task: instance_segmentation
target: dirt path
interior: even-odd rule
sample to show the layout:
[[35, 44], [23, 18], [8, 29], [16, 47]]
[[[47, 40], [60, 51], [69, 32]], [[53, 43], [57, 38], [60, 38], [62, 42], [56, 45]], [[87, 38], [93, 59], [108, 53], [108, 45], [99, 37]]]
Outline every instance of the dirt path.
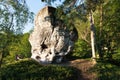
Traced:
[[96, 65], [95, 61], [82, 59], [78, 59], [76, 60], [70, 61], [70, 66], [73, 66], [80, 70], [81, 72], [79, 76], [79, 80], [95, 80], [96, 78], [96, 74], [92, 72], [89, 72], [89, 71], [93, 66], [94, 68], [95, 63]]
[[76, 59], [78, 60], [73, 60], [68, 62], [62, 65], [77, 67], [76, 68], [80, 70], [78, 76], [78, 80], [98, 80], [96, 78], [96, 74], [92, 72], [89, 72], [89, 71], [93, 66], [94, 68], [95, 63], [96, 65], [95, 61], [91, 60], [81, 59]]

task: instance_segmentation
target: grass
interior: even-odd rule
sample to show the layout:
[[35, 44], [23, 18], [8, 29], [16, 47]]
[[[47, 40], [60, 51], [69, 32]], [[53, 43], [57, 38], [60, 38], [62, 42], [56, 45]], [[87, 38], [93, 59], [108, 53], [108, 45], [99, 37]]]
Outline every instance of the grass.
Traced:
[[[79, 74], [80, 75], [82, 75], [82, 70], [80, 70], [77, 69], [73, 67], [67, 66], [54, 65], [52, 64], [46, 65], [42, 65], [35, 61], [31, 59], [25, 59], [23, 60], [17, 61], [7, 64], [3, 66], [2, 67], [0, 70], [0, 80], [77, 80], [78, 78], [78, 71], [80, 71]], [[92, 79], [95, 80], [120, 80], [120, 70], [119, 66], [114, 65], [108, 62], [100, 61], [98, 61], [96, 65], [86, 72], [90, 72], [88, 73], [94, 72], [96, 75], [96, 79]], [[77, 65], [81, 65], [84, 63], [77, 63]], [[90, 66], [90, 65], [86, 63], [86, 65]], [[86, 66], [84, 65], [83, 67], [85, 68]], [[84, 80], [84, 76], [83, 76], [83, 80]], [[86, 76], [88, 76], [87, 73]], [[79, 77], [82, 78], [82, 76]], [[91, 80], [90, 78], [89, 80]]]
[[42, 65], [35, 61], [31, 59], [27, 59], [23, 60], [19, 60], [21, 61], [11, 63], [3, 66], [0, 71], [0, 80], [77, 80], [77, 69], [73, 68], [74, 67], [69, 67], [54, 65]]

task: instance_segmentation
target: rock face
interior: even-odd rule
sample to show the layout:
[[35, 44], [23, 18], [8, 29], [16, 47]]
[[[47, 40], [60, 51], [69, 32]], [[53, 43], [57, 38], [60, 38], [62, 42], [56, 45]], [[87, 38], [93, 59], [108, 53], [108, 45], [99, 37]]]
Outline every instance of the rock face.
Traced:
[[46, 63], [50, 63], [55, 62], [60, 63], [65, 55], [67, 55], [72, 49], [74, 44], [74, 40], [77, 39], [75, 34], [74, 31], [71, 31], [67, 30], [67, 29], [61, 20], [55, 19], [55, 18], [54, 14], [56, 9], [52, 7], [46, 6], [48, 7], [46, 7], [41, 10], [40, 10], [35, 19], [35, 23], [34, 30], [31, 34], [29, 38], [29, 41], [32, 47], [31, 51], [32, 55], [31, 58], [35, 59], [36, 61]]

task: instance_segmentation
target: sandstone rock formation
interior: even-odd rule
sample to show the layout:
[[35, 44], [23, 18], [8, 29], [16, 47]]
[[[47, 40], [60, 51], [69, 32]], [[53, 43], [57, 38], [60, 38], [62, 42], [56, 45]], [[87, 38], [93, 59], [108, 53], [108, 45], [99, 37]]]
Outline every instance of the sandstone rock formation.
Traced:
[[36, 61], [46, 63], [50, 63], [55, 62], [60, 63], [65, 55], [67, 55], [72, 49], [74, 44], [74, 40], [77, 39], [75, 34], [74, 31], [71, 31], [67, 30], [67, 29], [64, 24], [61, 20], [55, 19], [55, 15], [54, 14], [56, 9], [52, 7], [48, 6], [46, 7], [41, 10], [40, 10], [35, 19], [35, 23], [34, 30], [31, 34], [29, 38], [30, 43], [32, 47], [31, 52], [32, 54], [31, 58], [35, 59]]

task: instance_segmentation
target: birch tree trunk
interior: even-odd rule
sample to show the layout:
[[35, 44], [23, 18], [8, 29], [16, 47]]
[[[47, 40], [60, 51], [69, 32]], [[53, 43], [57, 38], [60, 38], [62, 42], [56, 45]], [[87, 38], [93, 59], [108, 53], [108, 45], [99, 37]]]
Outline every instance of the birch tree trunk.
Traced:
[[95, 59], [95, 33], [94, 20], [92, 12], [92, 10], [89, 15], [90, 20], [90, 24], [91, 34], [91, 42], [92, 54], [92, 58]]

